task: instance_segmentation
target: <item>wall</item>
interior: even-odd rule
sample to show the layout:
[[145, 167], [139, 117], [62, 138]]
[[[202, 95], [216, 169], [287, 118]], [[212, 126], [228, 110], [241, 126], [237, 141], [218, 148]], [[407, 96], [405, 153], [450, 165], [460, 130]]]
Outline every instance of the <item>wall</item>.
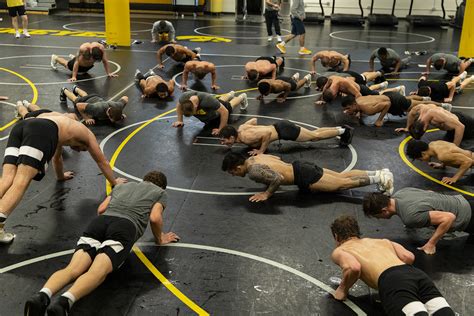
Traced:
[[[441, 8], [441, 0], [414, 0], [413, 10], [413, 14], [417, 14], [442, 15]], [[336, 13], [359, 13], [358, 4], [358, 0], [336, 0]], [[391, 13], [392, 0], [374, 0], [374, 13]], [[405, 17], [408, 13], [410, 4], [410, 0], [398, 0], [396, 6], [395, 15], [399, 17]], [[456, 0], [445, 0], [446, 18], [450, 15], [454, 15], [456, 10]], [[319, 12], [319, 0], [305, 0], [306, 10], [308, 12]], [[222, 0], [224, 3], [223, 11], [232, 13], [235, 12], [235, 4], [236, 0]], [[326, 16], [330, 15], [332, 8], [332, 0], [322, 0]], [[361, 0], [365, 15], [369, 14], [371, 0]], [[458, 4], [463, 0], [457, 0]], [[258, 0], [246, 0], [249, 1], [260, 1]], [[430, 10], [434, 7], [434, 11]]]

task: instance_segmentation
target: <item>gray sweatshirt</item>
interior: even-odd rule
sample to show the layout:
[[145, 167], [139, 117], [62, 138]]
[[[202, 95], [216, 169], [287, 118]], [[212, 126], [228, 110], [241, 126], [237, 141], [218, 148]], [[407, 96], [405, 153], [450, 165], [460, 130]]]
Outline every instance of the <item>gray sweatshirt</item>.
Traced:
[[291, 16], [298, 18], [302, 21], [305, 17], [304, 0], [293, 0], [293, 1], [290, 12]]
[[175, 30], [171, 22], [167, 21], [165, 21], [166, 23], [166, 27], [162, 29], [159, 27], [160, 21], [156, 21], [153, 25], [151, 33], [154, 40], [158, 33], [168, 33], [169, 35], [169, 40], [171, 41], [175, 40]]

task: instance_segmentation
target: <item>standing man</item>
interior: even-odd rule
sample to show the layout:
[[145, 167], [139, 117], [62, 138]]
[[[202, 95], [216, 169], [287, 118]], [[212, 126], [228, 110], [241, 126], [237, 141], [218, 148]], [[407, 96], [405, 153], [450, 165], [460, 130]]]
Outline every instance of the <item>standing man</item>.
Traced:
[[406, 58], [402, 60], [397, 52], [390, 48], [381, 47], [373, 51], [369, 60], [369, 71], [374, 71], [374, 58], [378, 58], [382, 67], [383, 73], [399, 73], [400, 70], [408, 67], [409, 59], [410, 58]]
[[290, 12], [292, 28], [291, 30], [291, 34], [286, 37], [285, 40], [276, 45], [278, 49], [282, 54], [286, 54], [286, 43], [299, 36], [299, 42], [300, 48], [297, 54], [304, 55], [309, 55], [313, 52], [305, 48], [305, 27], [303, 22], [305, 18], [304, 0], [293, 0]]
[[67, 146], [76, 151], [88, 151], [106, 178], [112, 186], [127, 181], [124, 179], [115, 177], [109, 163], [101, 150], [93, 133], [84, 125], [63, 115], [48, 115], [44, 112], [40, 117], [20, 121], [13, 128], [9, 136], [4, 156], [2, 177], [0, 181], [0, 243], [8, 243], [14, 240], [15, 235], [4, 231], [4, 226], [8, 216], [12, 213], [21, 200], [32, 180], [40, 181], [44, 176], [49, 163], [52, 159], [57, 181], [63, 181], [74, 178], [74, 173], [70, 171], [64, 171], [62, 158], [63, 146]]
[[175, 37], [176, 33], [175, 34], [175, 29], [172, 23], [166, 20], [159, 20], [154, 23], [151, 31], [152, 37], [152, 43], [161, 42], [165, 42], [176, 43]]
[[29, 38], [31, 37], [28, 31], [28, 18], [26, 14], [25, 5], [23, 0], [7, 0], [7, 4], [9, 16], [12, 18], [12, 25], [15, 30], [15, 38], [20, 38], [21, 36], [19, 31], [18, 22], [18, 17], [19, 15], [22, 21], [23, 33], [24, 37]]
[[431, 280], [423, 271], [412, 266], [416, 256], [398, 243], [385, 239], [360, 238], [360, 230], [356, 219], [351, 216], [340, 216], [331, 225], [331, 230], [337, 245], [331, 256], [333, 262], [340, 266], [343, 274], [341, 282], [333, 294], [334, 298], [341, 301], [346, 300], [350, 288], [360, 279], [366, 283], [370, 288], [378, 289], [381, 303], [387, 315], [446, 316], [455, 316], [454, 312]]
[[427, 254], [434, 254], [436, 251], [436, 245], [445, 233], [452, 231], [463, 231], [470, 234], [470, 240], [473, 240], [474, 228], [474, 219], [472, 215], [474, 204], [474, 199], [470, 197], [465, 198], [463, 195], [448, 195], [426, 190], [411, 187], [407, 187], [398, 191], [391, 196], [383, 196], [377, 193], [370, 193], [365, 196], [363, 202], [363, 209], [366, 216], [382, 219], [389, 219], [395, 215], [399, 216], [404, 225], [410, 228], [418, 228], [434, 226], [435, 230], [433, 234], [426, 244], [418, 249], [423, 251]]
[[282, 0], [265, 0], [265, 19], [267, 30], [268, 36], [268, 42], [271, 42], [273, 38], [272, 31], [272, 26], [273, 24], [275, 28], [275, 32], [277, 36], [277, 41], [280, 42], [282, 41], [279, 21], [278, 14], [280, 9], [281, 1]]
[[[167, 201], [166, 191], [167, 180], [165, 175], [157, 171], [153, 171], [146, 174], [142, 183], [129, 183], [116, 186], [111, 193], [98, 207], [99, 216], [91, 222], [78, 242], [73, 256], [68, 266], [54, 273], [44, 285], [42, 289], [31, 297], [25, 304], [25, 315], [44, 315], [46, 311], [51, 315], [68, 315], [70, 310], [74, 303], [94, 290], [103, 282], [108, 274], [120, 268], [128, 256], [134, 244], [143, 234], [149, 221], [157, 245], [162, 245], [172, 242], [176, 242], [180, 239], [174, 232], [162, 233], [163, 214]], [[71, 288], [53, 301], [50, 306], [51, 297], [71, 282], [75, 282]]]

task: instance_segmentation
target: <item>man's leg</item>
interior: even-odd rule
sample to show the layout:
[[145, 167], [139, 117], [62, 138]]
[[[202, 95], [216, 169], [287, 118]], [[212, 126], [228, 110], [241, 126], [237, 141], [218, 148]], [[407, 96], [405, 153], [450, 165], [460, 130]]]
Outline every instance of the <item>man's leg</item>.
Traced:
[[15, 30], [15, 37], [18, 38], [20, 37], [20, 34], [18, 28], [18, 16], [14, 16], [13, 18], [12, 16], [12, 25]]
[[383, 82], [378, 84], [374, 84], [370, 86], [369, 85], [369, 89], [375, 91], [373, 90], [377, 90], [386, 89], [388, 86], [388, 82], [386, 81]]
[[3, 164], [3, 167], [2, 176], [0, 179], [0, 200], [12, 185], [17, 169], [17, 166], [13, 164]]
[[68, 60], [67, 60], [64, 58], [57, 56], [56, 55], [55, 61], [61, 65], [65, 68], [68, 69]]
[[29, 113], [28, 109], [23, 104], [21, 101], [17, 101], [16, 108], [17, 114], [17, 118], [20, 117], [22, 118], [20, 119], [24, 119], [25, 115]]
[[63, 90], [64, 94], [67, 98], [68, 99], [74, 103], [76, 102], [74, 101], [76, 101], [78, 97], [71, 91], [67, 89], [65, 89]]
[[74, 88], [74, 92], [81, 97], [84, 97], [88, 95], [87, 92], [86, 92], [77, 86], [73, 86], [76, 88]]
[[406, 87], [404, 85], [400, 85], [400, 86], [392, 88], [385, 89], [381, 91], [380, 90], [380, 94], [383, 94], [387, 92], [396, 92], [404, 96], [406, 95]]
[[329, 127], [319, 128], [315, 130], [309, 130], [305, 128], [301, 127], [300, 133], [296, 141], [300, 142], [313, 141], [318, 141], [320, 140], [332, 138], [340, 135], [344, 133], [345, 129], [340, 127]]
[[[37, 175], [38, 171], [37, 169], [28, 165], [20, 164], [17, 168], [13, 181], [11, 185], [0, 200], [0, 212], [7, 216], [9, 216], [20, 201], [29, 185], [32, 179]], [[9, 166], [7, 164], [3, 166]]]
[[460, 85], [460, 89], [461, 91], [470, 84], [474, 81], [474, 75], [469, 77], [468, 77], [462, 81]]
[[230, 102], [229, 102], [233, 110], [234, 109], [239, 105], [241, 106], [241, 110], [243, 110], [247, 108], [248, 103], [247, 99], [247, 95], [244, 93], [243, 93], [236, 97], [231, 99]]
[[371, 72], [365, 72], [360, 75], [363, 75], [365, 77], [367, 82], [369, 82], [373, 81], [377, 78], [382, 76], [382, 73], [379, 71], [375, 71]]
[[229, 102], [234, 98], [235, 94], [235, 92], [233, 91], [231, 91], [223, 95], [221, 95], [218, 99], [219, 101], [228, 102]]
[[328, 169], [324, 169], [323, 177], [317, 182], [311, 185], [310, 188], [313, 191], [320, 191], [331, 192], [365, 186], [372, 184], [380, 184], [383, 190], [391, 192], [393, 189], [393, 175], [388, 171], [380, 170], [376, 171], [352, 170], [348, 172], [340, 173]]
[[271, 41], [272, 37], [272, 26], [273, 22], [272, 19], [271, 11], [266, 11], [264, 16], [265, 18], [266, 27], [269, 41]]
[[21, 15], [22, 25], [23, 29], [23, 33], [26, 37], [30, 37], [29, 33], [28, 32], [28, 18], [26, 14], [26, 13], [23, 15]]
[[301, 34], [299, 36], [299, 41], [300, 49], [306, 48], [304, 47], [305, 43], [305, 33]]
[[472, 62], [472, 58], [470, 59], [466, 59], [462, 62], [461, 63], [459, 67], [460, 70], [459, 73], [460, 74], [465, 71], [471, 66]]
[[296, 82], [296, 87], [294, 91], [296, 91], [300, 89], [301, 87], [305, 86], [309, 88], [311, 83], [311, 76], [312, 75], [308, 74], [301, 79]]

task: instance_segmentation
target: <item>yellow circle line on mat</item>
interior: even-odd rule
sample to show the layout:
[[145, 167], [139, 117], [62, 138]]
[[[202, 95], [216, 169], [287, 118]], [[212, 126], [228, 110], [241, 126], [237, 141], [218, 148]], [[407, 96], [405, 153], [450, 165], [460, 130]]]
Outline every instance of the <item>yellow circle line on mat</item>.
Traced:
[[[4, 71], [14, 75], [18, 77], [27, 83], [31, 88], [33, 92], [33, 98], [31, 102], [30, 103], [34, 104], [37, 102], [38, 96], [38, 92], [36, 86], [29, 79], [18, 73], [9, 69], [5, 68], [0, 68], [0, 71]], [[16, 118], [0, 128], [0, 132], [3, 131], [18, 121]]]
[[[474, 193], [466, 191], [448, 184], [444, 183], [422, 171], [413, 165], [406, 156], [405, 153], [405, 146], [412, 138], [413, 137], [409, 136], [406, 138], [400, 143], [399, 148], [399, 154], [401, 158], [405, 163], [407, 165], [413, 170], [422, 176], [436, 183], [456, 191], [466, 195], [473, 196], [474, 196]], [[432, 132], [440, 130], [438, 129], [432, 129], [427, 131], [428, 132]]]

